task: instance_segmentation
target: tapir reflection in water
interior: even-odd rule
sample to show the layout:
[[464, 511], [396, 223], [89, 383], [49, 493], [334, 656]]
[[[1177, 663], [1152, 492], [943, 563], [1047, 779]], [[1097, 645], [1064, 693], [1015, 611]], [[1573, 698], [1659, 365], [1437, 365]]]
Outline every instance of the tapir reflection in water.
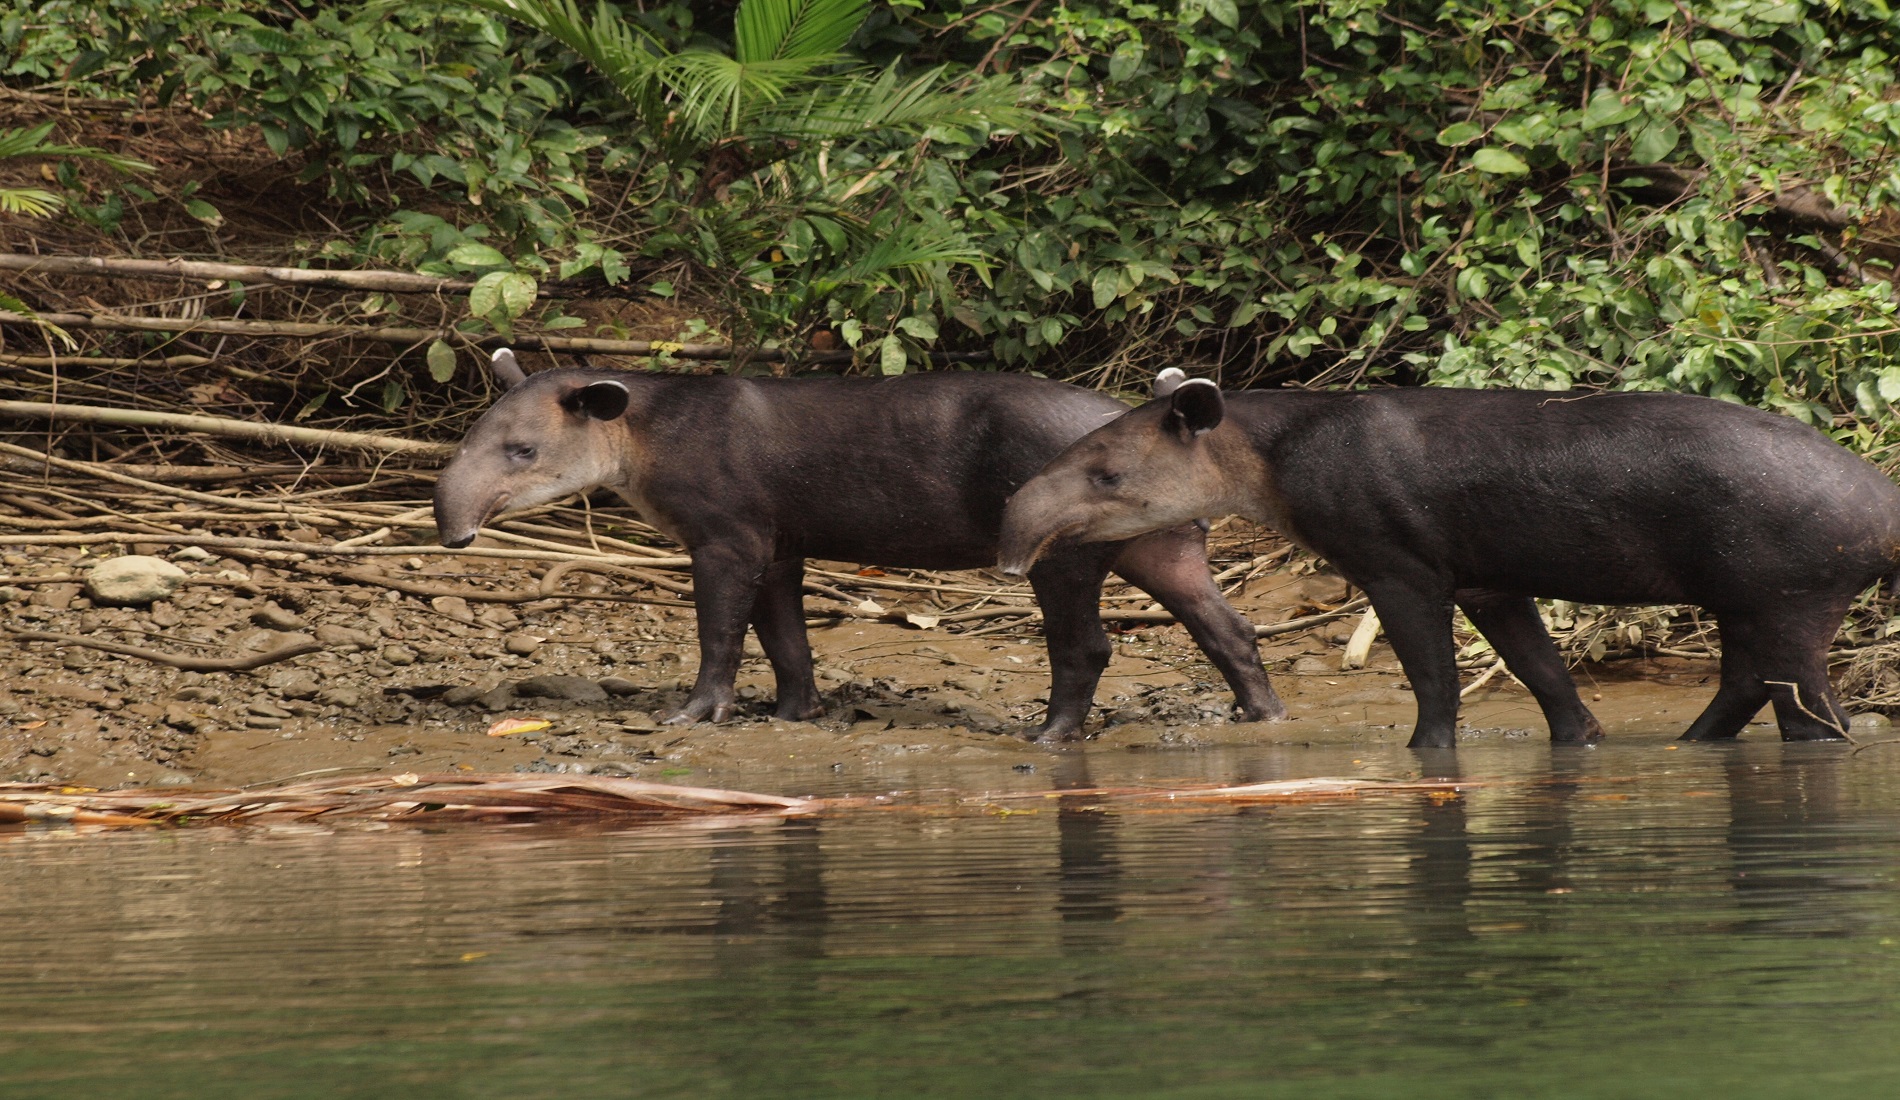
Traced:
[[[729, 718], [745, 630], [751, 624], [776, 674], [778, 717], [798, 721], [822, 714], [805, 627], [802, 588], [805, 557], [904, 567], [955, 569], [992, 565], [1005, 500], [1047, 460], [1126, 406], [1100, 393], [1024, 376], [963, 372], [869, 379], [792, 380], [677, 376], [590, 369], [557, 369], [526, 376], [506, 349], [495, 356], [496, 375], [509, 389], [476, 424], [436, 483], [435, 517], [444, 546], [466, 546], [487, 519], [598, 486], [612, 487], [691, 553], [701, 663], [695, 685], [674, 723]], [[1273, 720], [1286, 713], [1259, 661], [1254, 630], [1220, 595], [1206, 564], [1204, 530], [1189, 516], [1133, 538], [1058, 550], [1027, 572], [1044, 617], [1053, 686], [1040, 739], [1078, 738], [1111, 649], [1099, 621], [1099, 589], [1111, 569], [1147, 592], [1179, 618], [1234, 689], [1242, 717]]]
[[1002, 531], [1002, 569], [1020, 574], [1047, 552], [1097, 539], [1126, 539], [1194, 517], [1238, 513], [1268, 524], [1323, 557], [1367, 594], [1414, 689], [1418, 712], [1412, 747], [1453, 745], [1459, 696], [1451, 618], [1455, 603], [1537, 699], [1555, 741], [1586, 742], [1602, 737], [1532, 603], [1534, 596], [1603, 604], [1691, 603], [1714, 613], [1723, 649], [1719, 689], [1683, 739], [1731, 739], [1770, 700], [1784, 740], [1843, 737], [1847, 718], [1827, 678], [1826, 651], [1856, 595], [1900, 567], [1900, 490], [1872, 466], [1809, 427], [1782, 416], [1710, 399], [1670, 394], [1407, 389], [1372, 392], [1222, 392], [1204, 380], [1191, 380], [1072, 444], [1011, 498]]

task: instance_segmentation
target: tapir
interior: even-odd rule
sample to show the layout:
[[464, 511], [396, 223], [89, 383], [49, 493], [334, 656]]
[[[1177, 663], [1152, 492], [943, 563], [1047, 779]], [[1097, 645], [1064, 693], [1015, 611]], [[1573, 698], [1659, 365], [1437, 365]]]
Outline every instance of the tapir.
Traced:
[[[776, 675], [776, 716], [799, 721], [821, 715], [801, 601], [806, 557], [899, 567], [960, 569], [994, 564], [1005, 500], [1063, 447], [1128, 408], [1101, 393], [1027, 376], [971, 372], [922, 373], [884, 380], [711, 377], [572, 368], [525, 374], [506, 349], [494, 356], [495, 373], [507, 390], [477, 422], [438, 479], [433, 505], [440, 539], [448, 547], [466, 546], [489, 518], [602, 485], [617, 490], [651, 523], [690, 551], [701, 662], [695, 684], [674, 723], [729, 718], [745, 632], [750, 623]], [[1035, 737], [1059, 741], [1079, 737], [1112, 650], [1099, 621], [1099, 590], [1111, 569], [1151, 595], [1180, 620], [1234, 689], [1240, 715], [1249, 720], [1278, 719], [1286, 714], [1260, 663], [1254, 629], [1222, 598], [1205, 561], [1205, 529], [1192, 516], [1139, 536], [1058, 550], [1026, 572], [1043, 615], [1052, 679], [1046, 716]]]
[[1413, 688], [1418, 708], [1412, 747], [1452, 747], [1460, 702], [1451, 613], [1458, 606], [1540, 704], [1555, 742], [1589, 742], [1603, 737], [1601, 726], [1583, 703], [1534, 605], [1535, 596], [1609, 605], [1690, 603], [1713, 613], [1723, 651], [1717, 694], [1682, 737], [1699, 741], [1733, 738], [1770, 700], [1784, 740], [1844, 737], [1847, 718], [1827, 676], [1826, 651], [1856, 595], [1900, 567], [1900, 491], [1881, 472], [1819, 432], [1787, 417], [1712, 399], [1664, 393], [1486, 391], [1422, 388], [1361, 392], [1257, 391], [1227, 395], [1197, 378], [1097, 429], [1068, 447], [1010, 499], [1003, 524], [1001, 568], [1014, 575], [1076, 543], [1129, 539], [1197, 517], [1238, 513], [1265, 523], [1324, 558], [1367, 594]]

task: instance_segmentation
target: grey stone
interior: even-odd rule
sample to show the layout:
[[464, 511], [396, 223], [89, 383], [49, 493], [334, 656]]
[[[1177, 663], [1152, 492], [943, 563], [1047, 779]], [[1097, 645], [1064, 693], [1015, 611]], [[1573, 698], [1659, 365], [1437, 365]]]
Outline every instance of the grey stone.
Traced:
[[170, 556], [175, 560], [184, 560], [200, 562], [207, 562], [215, 560], [216, 556], [205, 548], [196, 546], [187, 546], [174, 551]]
[[1868, 712], [1855, 715], [1851, 718], [1849, 725], [1850, 731], [1866, 731], [1871, 732], [1888, 730], [1892, 725], [1891, 720], [1884, 714], [1876, 712]]
[[437, 596], [430, 600], [431, 607], [439, 614], [463, 624], [473, 625], [476, 621], [465, 599], [457, 596]]
[[245, 723], [248, 728], [254, 729], [275, 730], [282, 729], [284, 725], [284, 719], [280, 718], [255, 715], [246, 716]]
[[545, 698], [584, 703], [604, 702], [609, 695], [599, 684], [583, 677], [567, 675], [544, 675], [528, 678], [518, 682], [514, 689], [517, 694], [528, 697]]
[[379, 655], [385, 663], [396, 666], [406, 666], [414, 664], [417, 659], [417, 653], [412, 649], [403, 645], [393, 644], [382, 647]]
[[265, 606], [252, 612], [251, 621], [256, 625], [276, 631], [287, 632], [301, 630], [308, 624], [301, 617], [273, 602], [267, 602]]
[[508, 709], [514, 704], [515, 693], [511, 685], [503, 683], [481, 694], [479, 701], [482, 707], [491, 712], [496, 712]]
[[504, 647], [508, 653], [520, 656], [530, 656], [540, 647], [544, 640], [537, 636], [520, 633], [514, 633], [506, 636], [503, 640]]
[[145, 605], [170, 596], [186, 578], [185, 572], [177, 566], [161, 559], [139, 555], [127, 555], [105, 560], [92, 568], [86, 577], [85, 588], [89, 598], [105, 602], [136, 605]]
[[366, 632], [345, 627], [325, 624], [316, 628], [315, 634], [317, 641], [328, 647], [345, 652], [371, 648], [375, 643], [373, 637]]
[[247, 709], [250, 714], [256, 716], [282, 719], [292, 717], [292, 712], [270, 701], [261, 699], [249, 705]]
[[322, 689], [317, 693], [316, 700], [327, 706], [354, 708], [362, 704], [362, 695], [358, 688], [348, 685], [334, 685]]
[[1320, 657], [1309, 656], [1300, 658], [1293, 662], [1292, 671], [1299, 673], [1316, 673], [1336, 671], [1334, 663]]
[[452, 706], [465, 706], [476, 702], [482, 698], [485, 693], [484, 689], [471, 685], [460, 685], [450, 689], [440, 697], [444, 704]]
[[628, 696], [636, 694], [641, 690], [638, 684], [624, 678], [616, 676], [607, 676], [596, 681], [600, 688], [610, 695], [617, 696]]
[[312, 699], [318, 695], [321, 686], [313, 674], [299, 670], [279, 670], [266, 678], [266, 686], [282, 697], [288, 699]]

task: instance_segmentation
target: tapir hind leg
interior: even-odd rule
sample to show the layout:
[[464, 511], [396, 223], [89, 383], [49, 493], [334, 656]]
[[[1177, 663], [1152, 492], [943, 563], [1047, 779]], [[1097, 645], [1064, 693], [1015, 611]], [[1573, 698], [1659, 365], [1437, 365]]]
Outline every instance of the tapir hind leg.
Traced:
[[1043, 558], [1028, 575], [1043, 615], [1045, 637], [1051, 669], [1051, 683], [1047, 715], [1033, 738], [1039, 741], [1064, 741], [1080, 739], [1102, 673], [1110, 659], [1112, 648], [1102, 628], [1099, 613], [1100, 590], [1108, 572], [1107, 556], [1112, 548], [1097, 544]]
[[1581, 700], [1574, 683], [1531, 598], [1485, 592], [1460, 591], [1457, 601], [1471, 622], [1491, 644], [1510, 672], [1532, 692], [1546, 717], [1552, 742], [1594, 742], [1605, 736], [1601, 726]]
[[774, 670], [777, 694], [776, 717], [791, 721], [809, 720], [822, 715], [824, 708], [813, 677], [811, 651], [805, 624], [803, 601], [804, 560], [795, 558], [774, 562], [764, 571], [757, 589], [751, 618], [761, 645]]
[[1283, 719], [1287, 714], [1285, 704], [1278, 698], [1260, 661], [1255, 630], [1251, 624], [1225, 600], [1212, 578], [1206, 559], [1206, 534], [1198, 525], [1192, 524], [1147, 535], [1127, 543], [1113, 563], [1113, 571], [1151, 595], [1179, 620], [1233, 689], [1243, 717], [1250, 721]]
[[1682, 739], [1687, 740], [1715, 740], [1735, 737], [1763, 704], [1772, 701], [1781, 735], [1785, 741], [1843, 739], [1848, 720], [1827, 676], [1826, 652], [1846, 612], [1846, 599], [1793, 608], [1783, 605], [1769, 612], [1716, 614], [1723, 650], [1721, 685], [1716, 696]]

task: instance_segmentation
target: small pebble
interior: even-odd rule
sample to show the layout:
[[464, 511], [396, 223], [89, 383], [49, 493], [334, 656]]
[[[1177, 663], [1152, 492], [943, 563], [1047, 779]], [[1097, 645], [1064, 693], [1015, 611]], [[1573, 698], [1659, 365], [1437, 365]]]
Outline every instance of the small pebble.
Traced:
[[521, 633], [514, 633], [506, 636], [503, 640], [504, 647], [508, 653], [519, 656], [530, 656], [542, 645], [544, 639], [532, 635]]

